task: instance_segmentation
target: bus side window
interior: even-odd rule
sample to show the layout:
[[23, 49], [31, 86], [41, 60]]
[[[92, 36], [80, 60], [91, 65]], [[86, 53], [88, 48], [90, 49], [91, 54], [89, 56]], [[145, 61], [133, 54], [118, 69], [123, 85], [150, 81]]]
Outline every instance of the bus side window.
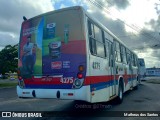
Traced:
[[130, 52], [127, 48], [126, 50], [127, 60], [127, 64], [130, 64], [131, 63], [131, 59]]
[[90, 36], [89, 41], [91, 54], [96, 55], [97, 54], [96, 47], [96, 41], [92, 38]]
[[134, 66], [133, 54], [131, 52], [131, 65]]
[[126, 49], [123, 45], [123, 51], [122, 49], [123, 55], [123, 61], [126, 65], [127, 63], [127, 58], [126, 53]]
[[137, 64], [137, 60], [135, 55], [133, 55], [134, 61], [134, 65], [136, 68]]
[[132, 54], [132, 60], [133, 66], [136, 66], [135, 60], [135, 56], [136, 55]]
[[107, 40], [105, 43], [106, 57], [109, 57], [109, 50], [110, 52], [109, 48], [110, 50], [109, 42]]
[[91, 54], [96, 55], [97, 54], [96, 49], [96, 41], [93, 39], [95, 35], [94, 34], [94, 26], [88, 19], [88, 30], [89, 38], [89, 42], [90, 50]]
[[122, 62], [121, 57], [120, 49], [120, 45], [119, 42], [116, 41], [116, 47], [115, 51], [116, 61], [118, 62]]
[[124, 62], [124, 58], [123, 55], [124, 57], [123, 50], [123, 46], [124, 45], [120, 44], [120, 54], [121, 62]]
[[89, 36], [95, 37], [94, 36], [94, 28], [93, 24], [89, 21], [88, 22], [88, 28]]
[[135, 63], [137, 67], [138, 65], [137, 62], [138, 64], [137, 60], [137, 56], [135, 56]]
[[111, 47], [111, 43], [109, 41], [109, 34], [108, 33], [104, 31], [103, 34], [104, 39], [105, 41], [104, 40], [106, 51], [106, 58], [107, 56], [110, 60], [110, 55], [112, 54]]
[[97, 55], [97, 56], [105, 58], [106, 57], [105, 48], [104, 38], [103, 35], [104, 35], [103, 32], [99, 26], [95, 25], [94, 26], [94, 30], [96, 43]]
[[113, 47], [112, 43], [108, 43], [108, 47], [109, 51], [108, 52], [109, 62], [109, 66], [113, 67]]
[[88, 22], [88, 29], [89, 33], [88, 31], [89, 37], [89, 41], [90, 51], [92, 55], [96, 55], [96, 56], [105, 58], [106, 56], [105, 49], [105, 45], [103, 37], [103, 33], [101, 29], [100, 30], [99, 26], [97, 26], [89, 21]]

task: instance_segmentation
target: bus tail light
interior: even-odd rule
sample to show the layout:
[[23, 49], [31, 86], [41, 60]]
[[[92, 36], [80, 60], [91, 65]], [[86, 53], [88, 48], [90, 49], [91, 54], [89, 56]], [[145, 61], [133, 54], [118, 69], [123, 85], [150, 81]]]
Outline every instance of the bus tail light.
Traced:
[[78, 73], [77, 76], [78, 79], [82, 79], [83, 78], [83, 74], [82, 73]]
[[84, 66], [82, 65], [81, 64], [78, 68], [80, 72], [83, 72], [84, 70]]
[[22, 77], [20, 76], [17, 77], [19, 78], [17, 79], [22, 80]]
[[73, 96], [73, 93], [68, 93], [68, 96]]
[[23, 78], [20, 76], [18, 76], [18, 85], [22, 88], [24, 88], [25, 84]]
[[17, 70], [17, 75], [20, 75], [20, 70]]
[[84, 66], [83, 65], [79, 65], [78, 69], [79, 71], [77, 74], [77, 78], [75, 79], [73, 84], [73, 88], [78, 88], [82, 87], [84, 80], [84, 74], [82, 73], [84, 70]]
[[77, 76], [77, 77], [74, 81], [74, 88], [80, 88], [83, 84], [84, 80], [83, 76], [84, 77], [82, 73], [78, 73]]

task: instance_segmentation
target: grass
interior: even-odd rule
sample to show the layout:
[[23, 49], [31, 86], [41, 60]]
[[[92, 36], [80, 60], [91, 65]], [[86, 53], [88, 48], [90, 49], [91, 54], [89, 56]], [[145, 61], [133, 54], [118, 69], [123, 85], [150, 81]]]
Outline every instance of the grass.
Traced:
[[18, 83], [14, 83], [16, 82], [12, 83], [0, 83], [0, 88], [3, 87], [16, 87]]
[[145, 82], [149, 83], [160, 84], [160, 80], [154, 79], [150, 80], [146, 80]]

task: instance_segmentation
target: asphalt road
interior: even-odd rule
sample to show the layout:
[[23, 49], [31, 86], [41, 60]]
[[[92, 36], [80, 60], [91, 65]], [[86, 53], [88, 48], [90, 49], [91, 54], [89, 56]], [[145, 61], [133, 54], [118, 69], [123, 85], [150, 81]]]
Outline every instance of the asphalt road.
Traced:
[[[123, 103], [119, 105], [116, 104], [114, 100], [109, 102], [103, 103], [90, 104], [85, 102], [76, 102], [72, 100], [67, 100], [47, 99], [21, 99], [17, 97], [16, 92], [16, 88], [0, 88], [0, 111], [49, 111], [53, 113], [51, 114], [55, 114], [55, 111], [59, 111], [58, 114], [62, 114], [62, 116], [61, 115], [57, 117], [53, 115], [55, 117], [37, 118], [32, 118], [32, 119], [33, 120], [53, 120], [51, 119], [60, 120], [80, 119], [82, 119], [81, 116], [84, 119], [97, 120], [106, 120], [107, 114], [110, 114], [111, 111], [160, 111], [160, 84], [155, 84], [143, 82], [142, 83], [139, 87], [138, 90], [133, 90], [126, 93], [125, 92]], [[135, 120], [133, 119], [140, 120], [159, 120], [160, 118], [160, 117], [116, 117], [117, 119], [124, 120]], [[73, 111], [77, 114], [80, 114], [77, 116], [68, 116], [63, 114], [66, 111]], [[79, 111], [82, 111], [84, 114], [85, 112], [90, 116], [82, 116]], [[116, 118], [110, 117], [108, 117], [107, 120], [113, 120]], [[91, 115], [93, 111], [93, 117], [91, 117]], [[30, 117], [25, 119], [31, 119]], [[119, 114], [117, 113], [112, 113], [115, 114]], [[17, 120], [17, 118], [14, 119]]]

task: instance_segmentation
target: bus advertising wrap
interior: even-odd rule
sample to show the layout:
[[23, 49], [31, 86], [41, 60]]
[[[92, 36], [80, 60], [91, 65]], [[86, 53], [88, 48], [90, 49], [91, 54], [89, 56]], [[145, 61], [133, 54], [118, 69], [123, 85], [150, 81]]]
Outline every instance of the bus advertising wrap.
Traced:
[[[59, 23], [46, 17], [46, 16], [42, 17], [39, 17], [39, 18], [27, 21], [22, 24], [21, 36], [20, 40], [19, 59], [19, 69], [21, 69], [21, 72], [22, 76], [28, 78], [24, 81], [25, 83], [25, 87], [36, 87], [45, 87], [38, 84], [35, 79], [32, 79], [32, 82], [26, 80], [31, 78], [31, 76], [56, 76], [71, 77], [76, 78], [78, 71], [78, 67], [80, 64], [85, 66], [86, 63], [85, 42], [84, 40], [73, 40], [70, 35], [69, 32], [69, 28], [72, 27], [68, 24], [65, 24], [59, 28], [58, 27]], [[50, 87], [53, 85], [48, 83]], [[85, 76], [85, 72], [84, 70], [84, 74]], [[72, 39], [71, 41], [69, 40]], [[46, 81], [45, 84], [47, 83]], [[71, 84], [70, 87], [71, 89]]]

